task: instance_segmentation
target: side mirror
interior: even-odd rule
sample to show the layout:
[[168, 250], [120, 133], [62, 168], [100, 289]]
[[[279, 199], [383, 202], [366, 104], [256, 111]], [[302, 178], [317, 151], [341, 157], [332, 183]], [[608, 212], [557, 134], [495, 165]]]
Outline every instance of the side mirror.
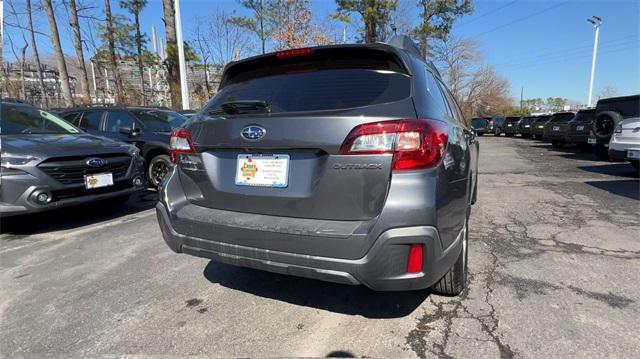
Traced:
[[125, 127], [121, 127], [120, 129], [120, 133], [126, 134], [133, 137], [138, 136], [141, 134], [141, 130], [138, 128]]

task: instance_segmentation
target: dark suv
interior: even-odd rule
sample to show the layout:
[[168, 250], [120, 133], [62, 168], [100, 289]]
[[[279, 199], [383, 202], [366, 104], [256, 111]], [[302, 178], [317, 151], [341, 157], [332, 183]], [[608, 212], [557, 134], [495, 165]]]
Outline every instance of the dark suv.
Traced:
[[492, 118], [491, 122], [491, 126], [493, 130], [493, 134], [496, 136], [500, 136], [504, 132], [504, 128], [503, 128], [506, 118], [501, 116], [496, 116]]
[[531, 124], [535, 121], [536, 117], [532, 116], [527, 116], [522, 118], [522, 119], [518, 124], [518, 133], [520, 133], [521, 137], [526, 138], [530, 138], [532, 135], [532, 129]]
[[137, 145], [147, 164], [146, 169], [146, 176], [152, 186], [157, 187], [170, 168], [171, 164], [169, 156], [169, 142], [172, 129], [182, 126], [186, 120], [184, 116], [176, 112], [161, 108], [125, 107], [85, 107], [71, 109], [60, 112], [61, 117], [89, 133], [107, 137], [116, 140]]
[[534, 139], [542, 139], [544, 131], [545, 124], [550, 120], [551, 116], [552, 115], [540, 115], [542, 116], [537, 116], [535, 120], [533, 121], [531, 125], [532, 131], [532, 135]]
[[134, 146], [85, 133], [60, 118], [32, 106], [18, 103], [8, 103], [3, 101], [1, 105], [1, 141], [2, 145], [0, 175], [0, 213], [1, 217], [44, 211], [76, 204], [106, 200], [115, 203], [124, 203], [133, 192], [145, 190], [143, 160], [139, 155], [139, 150]]
[[593, 128], [594, 138], [590, 142], [595, 143], [596, 147], [596, 153], [599, 157], [608, 158], [608, 145], [615, 129], [622, 120], [626, 118], [636, 117], [640, 117], [640, 95], [634, 95], [632, 96], [618, 97], [599, 100], [596, 106]]
[[543, 140], [547, 142], [551, 142], [554, 147], [559, 148], [564, 146], [568, 127], [568, 123], [575, 117], [575, 112], [559, 112], [552, 115], [548, 122], [544, 125], [543, 132]]
[[471, 126], [478, 136], [482, 136], [489, 131], [489, 126], [490, 120], [486, 118], [473, 118], [471, 122]]
[[587, 148], [588, 139], [592, 130], [594, 115], [595, 117], [595, 109], [591, 109], [587, 109], [579, 110], [574, 118], [568, 123], [565, 142], [571, 144], [571, 143], [576, 144], [580, 148]]
[[347, 284], [362, 284], [376, 290], [412, 290], [432, 287], [438, 294], [457, 295], [466, 284], [468, 227], [471, 206], [476, 196], [478, 145], [460, 110], [435, 67], [423, 60], [418, 49], [408, 37], [393, 37], [390, 43], [336, 45], [290, 50], [266, 54], [231, 63], [224, 69], [218, 94], [183, 129], [173, 131], [172, 152], [177, 164], [161, 185], [157, 214], [164, 239], [172, 250], [235, 265]]
[[518, 134], [519, 122], [521, 121], [522, 117], [518, 116], [517, 117], [511, 116], [506, 118], [504, 123], [503, 126], [503, 133], [504, 131], [506, 137], [511, 137], [517, 134]]

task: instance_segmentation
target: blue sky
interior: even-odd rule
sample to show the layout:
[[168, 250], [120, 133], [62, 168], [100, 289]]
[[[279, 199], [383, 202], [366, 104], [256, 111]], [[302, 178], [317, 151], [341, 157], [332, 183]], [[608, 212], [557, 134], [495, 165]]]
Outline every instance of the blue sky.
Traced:
[[[561, 97], [586, 102], [590, 70], [594, 30], [585, 20], [592, 15], [603, 17], [594, 88], [596, 94], [605, 86], [613, 87], [618, 95], [640, 93], [640, 0], [615, 1], [601, 0], [507, 0], [501, 1], [481, 0], [474, 2], [474, 13], [458, 20], [451, 34], [456, 37], [472, 39], [478, 43], [486, 63], [493, 65], [499, 73], [511, 82], [513, 97], [518, 97], [523, 86], [525, 98], [545, 97]], [[192, 19], [213, 14], [217, 10], [235, 11], [241, 14], [246, 13], [235, 0], [181, 0], [185, 38], [189, 40]], [[150, 0], [142, 15], [143, 30], [149, 34], [152, 25], [156, 25], [161, 34], [163, 33], [161, 0]], [[335, 10], [335, 2], [331, 0], [312, 0], [312, 9], [318, 22], [326, 23], [331, 12]], [[61, 33], [64, 51], [70, 55], [74, 53], [69, 28], [62, 28]], [[52, 52], [48, 38], [40, 36], [41, 52]], [[38, 18], [39, 28], [46, 32], [46, 18]], [[12, 59], [6, 40], [3, 52], [6, 59]], [[411, 15], [418, 19], [420, 9], [416, 6]], [[342, 25], [333, 24], [334, 31], [341, 33]], [[111, 0], [116, 13], [118, 0]], [[94, 1], [99, 8], [103, 1]], [[21, 0], [14, 0], [19, 7]]]

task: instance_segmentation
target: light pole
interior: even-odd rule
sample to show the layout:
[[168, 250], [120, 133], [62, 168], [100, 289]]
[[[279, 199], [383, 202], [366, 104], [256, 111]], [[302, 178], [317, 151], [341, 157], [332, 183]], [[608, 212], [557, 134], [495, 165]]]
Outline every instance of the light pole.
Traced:
[[188, 87], [187, 80], [186, 64], [185, 60], [184, 47], [181, 19], [180, 6], [180, 0], [175, 0], [175, 15], [176, 35], [178, 48], [179, 64], [180, 74], [181, 90], [182, 104], [183, 110], [189, 110], [190, 108]]
[[597, 16], [593, 16], [586, 20], [591, 23], [595, 30], [594, 46], [593, 51], [591, 71], [589, 90], [588, 99], [587, 103], [590, 108], [592, 104], [592, 97], [594, 80], [595, 72], [596, 58], [597, 54], [598, 42], [600, 27], [603, 18]]

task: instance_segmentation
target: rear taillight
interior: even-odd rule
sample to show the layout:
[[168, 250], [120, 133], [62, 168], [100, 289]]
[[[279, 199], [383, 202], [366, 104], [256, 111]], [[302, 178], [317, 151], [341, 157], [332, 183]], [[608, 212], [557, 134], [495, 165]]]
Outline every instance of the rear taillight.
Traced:
[[191, 140], [191, 134], [189, 130], [182, 128], [177, 128], [172, 131], [170, 141], [170, 156], [171, 160], [174, 164], [178, 162], [178, 157], [180, 153], [196, 153], [195, 148]]
[[412, 244], [410, 247], [407, 262], [407, 266], [406, 273], [418, 273], [422, 272], [423, 266], [423, 244]]
[[314, 50], [310, 48], [296, 48], [298, 49], [294, 49], [279, 51], [275, 53], [275, 54], [278, 59], [282, 59], [296, 57], [309, 56], [314, 54]]
[[417, 120], [413, 119], [397, 120], [363, 124], [356, 127], [351, 131], [340, 148], [340, 155], [393, 154], [392, 171], [404, 171], [431, 168], [437, 166], [444, 156], [448, 139], [448, 127], [446, 123], [441, 121], [424, 119]]
[[621, 134], [622, 132], [622, 123], [621, 123], [617, 125], [614, 131], [615, 134]]
[[589, 122], [587, 125], [587, 128], [590, 133], [593, 132], [593, 122]]

